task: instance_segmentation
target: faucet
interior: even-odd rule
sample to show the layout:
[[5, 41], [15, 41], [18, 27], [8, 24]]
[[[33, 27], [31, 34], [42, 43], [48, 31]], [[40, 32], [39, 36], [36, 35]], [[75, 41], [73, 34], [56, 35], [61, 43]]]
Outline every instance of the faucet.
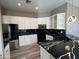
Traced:
[[[73, 40], [73, 48], [72, 46], [71, 51], [65, 54], [60, 56], [58, 59], [62, 59], [61, 58], [68, 55], [69, 59], [71, 59], [71, 53], [73, 55], [73, 59], [75, 59], [75, 55], [73, 51], [73, 50], [75, 47], [75, 40]], [[69, 49], [68, 48], [68, 50], [69, 50]]]
[[65, 56], [68, 55], [69, 57], [69, 59], [71, 59], [70, 53], [71, 54], [70, 52], [69, 52], [65, 54], [60, 56], [58, 59], [60, 59]]
[[71, 52], [73, 55], [73, 59], [75, 59], [75, 55], [73, 50], [75, 47], [75, 40], [73, 40], [73, 47], [71, 48]]

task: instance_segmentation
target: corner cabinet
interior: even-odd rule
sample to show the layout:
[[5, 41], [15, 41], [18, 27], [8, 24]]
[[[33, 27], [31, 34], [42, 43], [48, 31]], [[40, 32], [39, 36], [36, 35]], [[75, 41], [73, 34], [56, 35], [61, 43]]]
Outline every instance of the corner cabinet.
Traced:
[[10, 53], [9, 42], [4, 49], [4, 59], [10, 59]]
[[40, 59], [56, 59], [54, 57], [43, 48], [40, 46]]
[[65, 29], [65, 13], [61, 13], [51, 16], [51, 28], [54, 29]]

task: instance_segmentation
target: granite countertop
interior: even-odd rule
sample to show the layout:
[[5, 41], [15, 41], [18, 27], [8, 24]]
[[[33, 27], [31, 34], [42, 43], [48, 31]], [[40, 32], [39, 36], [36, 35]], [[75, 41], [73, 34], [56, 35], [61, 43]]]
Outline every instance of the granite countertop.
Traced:
[[[39, 43], [42, 47], [52, 55], [57, 59], [58, 58], [62, 55], [66, 54], [66, 53], [71, 51], [70, 49], [69, 51], [65, 49], [65, 47], [66, 45], [72, 47], [73, 45], [73, 41], [71, 40], [69, 41], [59, 41], [60, 43], [54, 45], [49, 48], [48, 46], [52, 45], [50, 44], [52, 43], [59, 42], [57, 41], [48, 41]], [[76, 42], [75, 45], [76, 45], [74, 49], [74, 53], [76, 57], [76, 59], [79, 59], [79, 48]], [[69, 59], [67, 55], [66, 57], [63, 58], [65, 59]], [[47, 44], [47, 45], [46, 46], [46, 44]]]

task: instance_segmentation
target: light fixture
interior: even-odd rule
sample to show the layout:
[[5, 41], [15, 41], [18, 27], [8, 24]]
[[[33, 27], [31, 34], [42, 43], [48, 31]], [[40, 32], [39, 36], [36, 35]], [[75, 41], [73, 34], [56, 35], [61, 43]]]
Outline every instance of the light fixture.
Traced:
[[38, 10], [40, 8], [36, 7], [35, 9]]
[[65, 46], [65, 50], [66, 50], [70, 51], [70, 47], [71, 46], [67, 45]]
[[75, 21], [76, 21], [77, 17], [76, 19], [76, 16], [69, 16], [67, 23], [70, 24]]
[[[71, 7], [72, 10], [70, 12], [69, 10], [70, 16], [68, 17], [67, 24], [70, 24], [76, 21], [76, 19], [77, 19], [75, 15], [73, 15], [73, 7], [74, 7], [73, 4], [73, 0], [72, 0], [71, 5], [72, 3], [72, 9]], [[69, 7], [70, 7], [70, 6], [69, 5]]]
[[18, 3], [18, 6], [21, 6], [21, 3]]
[[31, 3], [33, 1], [29, 0], [26, 0], [26, 3]]

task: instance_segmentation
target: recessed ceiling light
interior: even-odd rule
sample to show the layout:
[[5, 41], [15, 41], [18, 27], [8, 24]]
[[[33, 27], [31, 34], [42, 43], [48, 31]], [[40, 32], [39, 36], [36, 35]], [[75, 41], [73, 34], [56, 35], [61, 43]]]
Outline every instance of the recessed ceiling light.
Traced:
[[38, 10], [40, 8], [36, 7], [35, 9]]
[[18, 3], [18, 6], [21, 6], [21, 3]]

